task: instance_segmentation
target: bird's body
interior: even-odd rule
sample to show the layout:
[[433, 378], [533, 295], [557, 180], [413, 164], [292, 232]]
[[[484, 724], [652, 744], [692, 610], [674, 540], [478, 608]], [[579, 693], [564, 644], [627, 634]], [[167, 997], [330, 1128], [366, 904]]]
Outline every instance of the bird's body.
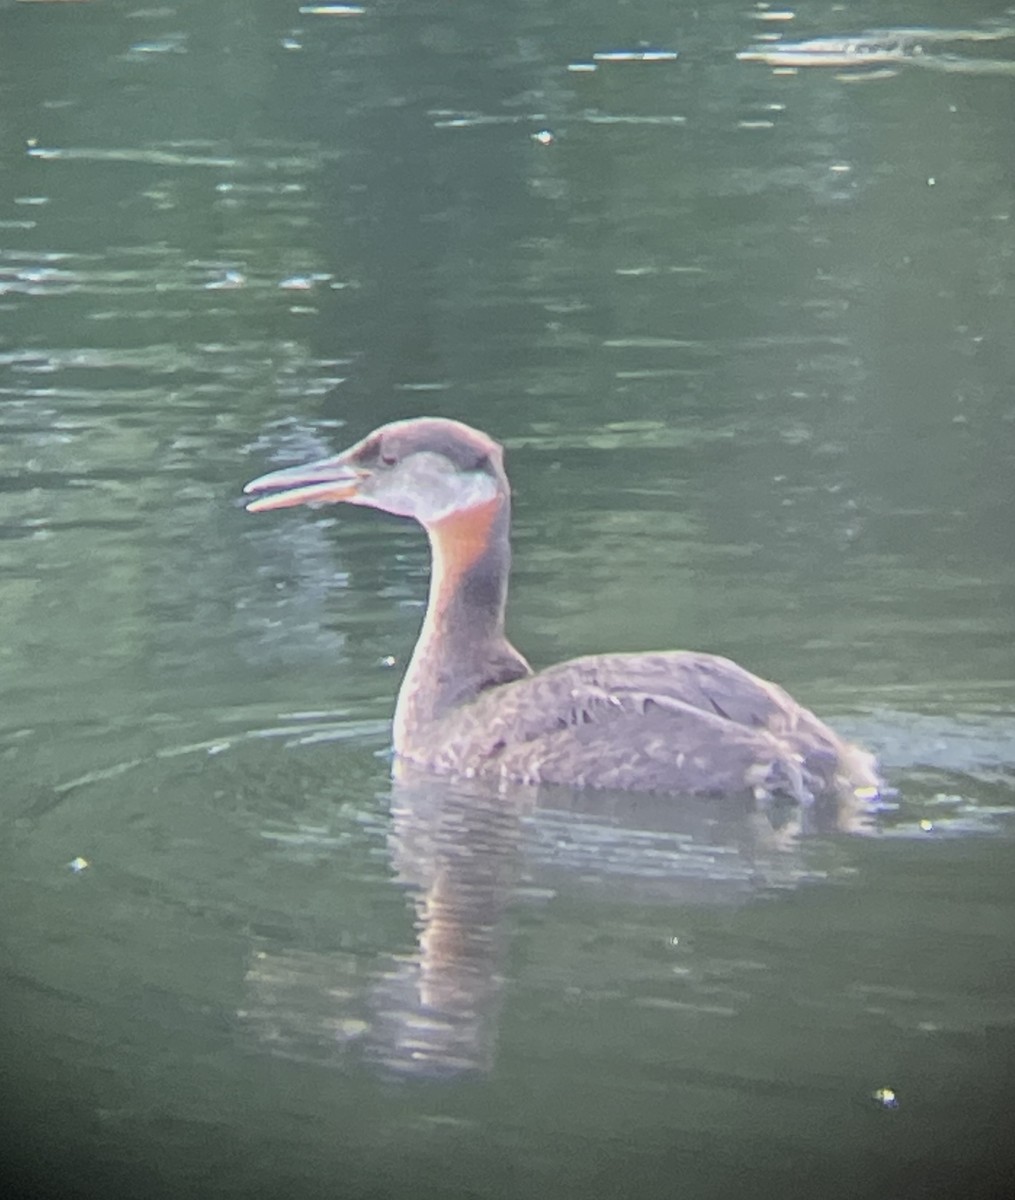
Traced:
[[871, 755], [846, 743], [781, 689], [750, 674], [727, 659], [706, 653], [670, 652], [586, 656], [486, 690], [436, 721], [404, 731], [398, 753], [418, 765], [456, 776], [503, 779], [511, 782], [696, 794], [751, 793], [760, 798], [780, 794], [803, 800], [826, 791], [878, 787]]
[[395, 756], [416, 767], [460, 778], [691, 794], [783, 796], [805, 803], [823, 795], [846, 799], [878, 790], [879, 780], [872, 755], [844, 740], [781, 689], [720, 656], [688, 651], [593, 655], [565, 662], [536, 673], [504, 635], [504, 616], [510, 560], [510, 493], [499, 446], [483, 434], [457, 422], [424, 417], [382, 427], [336, 458], [263, 476], [247, 486], [249, 492], [286, 488], [250, 504], [252, 510], [336, 501], [368, 505], [417, 519], [429, 533], [433, 557], [429, 600], [422, 630], [399, 693], [394, 722]]

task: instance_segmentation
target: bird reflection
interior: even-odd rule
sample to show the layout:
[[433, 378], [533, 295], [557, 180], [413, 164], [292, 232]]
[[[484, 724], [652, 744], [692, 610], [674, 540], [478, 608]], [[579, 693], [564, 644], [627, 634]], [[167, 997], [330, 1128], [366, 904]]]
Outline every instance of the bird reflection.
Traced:
[[489, 1071], [494, 1063], [514, 913], [536, 905], [551, 913], [558, 898], [605, 905], [709, 906], [742, 904], [774, 888], [785, 889], [825, 876], [813, 867], [814, 833], [865, 829], [870, 815], [863, 809], [752, 806], [739, 799], [719, 804], [713, 799], [674, 803], [674, 798], [605, 791], [497, 789], [473, 781], [459, 786], [402, 768], [391, 786], [388, 853], [395, 884], [403, 889], [414, 921], [415, 947], [399, 953], [379, 953], [364, 973], [362, 955], [277, 948], [261, 940], [246, 973], [249, 1003], [243, 1015], [260, 1040], [282, 1055], [346, 1064], [360, 1058], [388, 1075], [437, 1078]]
[[484, 798], [476, 788], [452, 789], [424, 774], [412, 780], [403, 776], [392, 789], [391, 861], [397, 881], [405, 887], [414, 909], [418, 950], [381, 975], [369, 1001], [375, 1017], [368, 1040], [371, 1056], [393, 1070], [433, 1073], [489, 1068], [493, 1062], [497, 1015], [504, 984], [503, 963], [507, 933], [506, 911], [516, 891], [522, 865], [523, 819], [533, 800], [517, 797], [508, 804], [488, 790]]

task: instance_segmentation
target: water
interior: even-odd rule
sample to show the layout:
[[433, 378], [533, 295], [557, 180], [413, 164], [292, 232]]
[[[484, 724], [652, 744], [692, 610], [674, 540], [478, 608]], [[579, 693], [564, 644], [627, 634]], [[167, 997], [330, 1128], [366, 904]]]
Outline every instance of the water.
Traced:
[[[661, 4], [288, 6], [191, 0], [151, 7], [17, 2], [0, 11], [0, 564], [4, 1090], [9, 1169], [66, 1194], [448, 1196], [1010, 1195], [1013, 1036], [1015, 560], [1011, 147], [1015, 16], [987, 6], [896, 5], [676, 8]], [[504, 440], [516, 495], [511, 634], [537, 665], [590, 651], [683, 645], [726, 653], [780, 683], [880, 754], [899, 797], [869, 830], [847, 833], [749, 820], [734, 809], [616, 796], [501, 797], [388, 776], [387, 721], [425, 597], [426, 545], [413, 527], [364, 510], [245, 515], [238, 500], [246, 478], [347, 444], [384, 419], [424, 413], [466, 418]]]

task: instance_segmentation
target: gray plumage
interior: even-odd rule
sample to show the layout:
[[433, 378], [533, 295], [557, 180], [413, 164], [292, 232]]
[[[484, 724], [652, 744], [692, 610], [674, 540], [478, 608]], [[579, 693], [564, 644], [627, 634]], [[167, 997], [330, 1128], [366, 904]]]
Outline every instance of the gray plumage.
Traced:
[[483, 433], [455, 421], [421, 417], [384, 426], [335, 458], [267, 475], [247, 485], [248, 492], [288, 489], [252, 502], [253, 510], [340, 501], [371, 506], [418, 520], [429, 534], [433, 556], [429, 600], [423, 626], [399, 694], [393, 727], [396, 758], [424, 769], [453, 776], [535, 785], [546, 784], [690, 794], [745, 795], [760, 800], [783, 796], [804, 804], [822, 796], [848, 801], [877, 791], [880, 785], [873, 756], [843, 740], [783, 690], [719, 656], [687, 651], [599, 655], [575, 659], [536, 673], [503, 634], [509, 565], [510, 490], [500, 447]]
[[572, 660], [518, 680], [494, 686], [417, 731], [400, 751], [408, 760], [448, 774], [536, 784], [557, 784], [693, 794], [751, 794], [760, 799], [780, 794], [803, 802], [821, 794], [879, 787], [873, 756], [847, 743], [779, 687], [757, 677], [725, 658], [694, 651], [590, 656]]

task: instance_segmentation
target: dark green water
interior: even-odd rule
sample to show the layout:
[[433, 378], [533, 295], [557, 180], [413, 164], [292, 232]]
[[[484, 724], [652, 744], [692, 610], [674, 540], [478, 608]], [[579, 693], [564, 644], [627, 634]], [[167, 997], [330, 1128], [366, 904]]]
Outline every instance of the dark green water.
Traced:
[[[1015, 16], [985, 4], [802, 4], [793, 11], [730, 3], [378, 3], [344, 14], [266, 0], [186, 0], [163, 6], [15, 2], [0, 11], [0, 990], [6, 1170], [64, 1195], [431, 1197], [1010, 1197], [1015, 945], [1015, 239], [1011, 155], [1015, 118]], [[505, 441], [516, 500], [511, 635], [537, 665], [595, 650], [688, 646], [725, 653], [780, 683], [880, 754], [899, 797], [863, 835], [772, 829], [721, 808], [614, 796], [491, 797], [424, 781], [392, 789], [386, 726], [426, 595], [427, 549], [417, 529], [364, 510], [246, 515], [237, 499], [250, 476], [349, 443], [383, 420], [425, 413], [468, 419]]]

